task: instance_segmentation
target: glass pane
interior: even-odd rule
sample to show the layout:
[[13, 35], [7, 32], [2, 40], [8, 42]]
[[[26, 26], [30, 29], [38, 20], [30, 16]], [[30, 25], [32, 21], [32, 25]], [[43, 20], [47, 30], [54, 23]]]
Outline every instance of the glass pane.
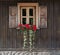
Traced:
[[22, 9], [22, 16], [26, 16], [26, 9]]
[[29, 16], [33, 16], [33, 9], [29, 9]]
[[23, 18], [22, 21], [23, 24], [26, 24], [26, 18]]
[[29, 18], [29, 24], [32, 25], [33, 25], [33, 18]]

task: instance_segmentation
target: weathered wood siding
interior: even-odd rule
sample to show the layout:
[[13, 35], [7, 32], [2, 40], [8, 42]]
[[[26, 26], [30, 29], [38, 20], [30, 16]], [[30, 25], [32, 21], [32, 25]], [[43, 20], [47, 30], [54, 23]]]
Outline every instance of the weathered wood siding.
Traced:
[[38, 48], [48, 48], [53, 49], [51, 48], [57, 49], [55, 48], [60, 48], [60, 2], [59, 1], [51, 0], [44, 0], [46, 1], [42, 0], [41, 1], [39, 0], [19, 0], [21, 1], [17, 0], [19, 1], [15, 0], [16, 1], [12, 0], [14, 1], [1, 1], [0, 4], [0, 48], [22, 48], [23, 39], [22, 35], [18, 30], [14, 29], [10, 29], [9, 26], [9, 6], [17, 6], [17, 3], [20, 2], [38, 2], [40, 6], [41, 5], [46, 5], [48, 10], [47, 9], [48, 13], [47, 11], [48, 15], [48, 27], [46, 28], [42, 28], [38, 30], [37, 29], [36, 35], [36, 39], [35, 43], [36, 43], [35, 47]]

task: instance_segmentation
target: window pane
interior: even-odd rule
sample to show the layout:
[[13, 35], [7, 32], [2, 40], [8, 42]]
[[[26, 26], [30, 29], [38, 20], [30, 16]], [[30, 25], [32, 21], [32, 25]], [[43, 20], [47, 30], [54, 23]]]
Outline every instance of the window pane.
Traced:
[[33, 9], [29, 9], [29, 16], [33, 16]]
[[22, 18], [22, 23], [25, 24], [26, 24], [26, 18]]
[[26, 16], [26, 9], [22, 9], [22, 16]]
[[33, 18], [29, 18], [29, 24], [32, 25], [33, 25]]

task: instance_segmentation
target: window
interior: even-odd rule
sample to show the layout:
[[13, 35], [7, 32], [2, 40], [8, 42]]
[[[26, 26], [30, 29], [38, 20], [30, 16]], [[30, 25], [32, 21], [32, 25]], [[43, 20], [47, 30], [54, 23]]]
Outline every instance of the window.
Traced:
[[33, 25], [33, 18], [29, 18], [29, 24], [32, 25]]
[[33, 9], [29, 9], [29, 16], [33, 16]]
[[38, 27], [38, 19], [39, 21], [38, 17], [39, 19], [38, 14], [39, 16], [38, 11], [38, 3], [18, 3], [18, 24], [25, 24], [36, 25], [37, 29]]
[[26, 24], [26, 18], [22, 18], [22, 24]]
[[22, 9], [22, 16], [26, 16], [26, 9]]
[[36, 24], [35, 21], [35, 14], [36, 16], [35, 11], [35, 7], [21, 7], [21, 24], [26, 24], [35, 25]]

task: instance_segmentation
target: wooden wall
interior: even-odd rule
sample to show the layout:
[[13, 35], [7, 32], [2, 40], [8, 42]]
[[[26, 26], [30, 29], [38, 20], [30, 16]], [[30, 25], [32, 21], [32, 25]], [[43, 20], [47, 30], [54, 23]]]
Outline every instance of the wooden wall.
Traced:
[[60, 2], [59, 1], [49, 0], [22, 0], [18, 1], [20, 0], [16, 1], [17, 0], [13, 1], [15, 0], [11, 1], [1, 1], [0, 4], [0, 48], [22, 48], [23, 39], [22, 35], [18, 30], [14, 29], [10, 29], [8, 25], [9, 25], [9, 6], [17, 6], [17, 3], [20, 2], [38, 2], [40, 6], [42, 5], [46, 5], [48, 10], [47, 9], [48, 13], [47, 11], [48, 17], [48, 27], [46, 28], [42, 28], [38, 30], [37, 29], [36, 35], [36, 39], [35, 43], [36, 43], [35, 47], [38, 48], [47, 48], [51, 49], [55, 48], [53, 49], [60, 48]]

